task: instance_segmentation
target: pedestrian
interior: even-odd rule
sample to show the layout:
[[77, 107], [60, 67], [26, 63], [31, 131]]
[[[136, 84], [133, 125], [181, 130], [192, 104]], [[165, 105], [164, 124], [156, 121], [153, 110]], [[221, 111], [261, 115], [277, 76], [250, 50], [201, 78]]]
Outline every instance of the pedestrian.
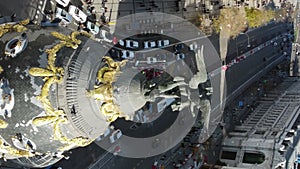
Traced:
[[11, 21], [14, 22], [16, 17], [16, 13], [13, 13], [11, 16]]
[[16, 135], [17, 139], [21, 142], [23, 142], [23, 137], [21, 133], [16, 133]]

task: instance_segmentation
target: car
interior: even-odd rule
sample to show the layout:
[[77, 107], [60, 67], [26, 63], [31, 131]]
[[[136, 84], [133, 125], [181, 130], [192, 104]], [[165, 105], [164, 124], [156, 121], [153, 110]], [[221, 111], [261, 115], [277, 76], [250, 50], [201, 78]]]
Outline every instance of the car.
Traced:
[[103, 134], [101, 134], [97, 139], [96, 137], [96, 141], [101, 141], [101, 140], [109, 135], [111, 131], [111, 130], [110, 126], [108, 129], [107, 127], [107, 131], [106, 129]]
[[290, 133], [291, 133], [295, 134], [296, 132], [296, 130], [295, 129], [291, 129], [287, 132]]
[[111, 48], [108, 53], [109, 53], [109, 56], [114, 59], [118, 59], [118, 60], [122, 57], [120, 55], [121, 53], [122, 52], [114, 48]]
[[122, 49], [122, 53], [121, 58], [126, 59], [130, 59], [134, 58], [134, 52], [133, 51], [123, 50]]
[[286, 141], [288, 141], [293, 140], [294, 136], [294, 133], [288, 132], [284, 139]]
[[152, 48], [156, 47], [156, 43], [153, 41], [145, 41], [144, 44], [144, 49]]
[[58, 27], [59, 26], [59, 22], [52, 22], [48, 20], [43, 20], [45, 21], [41, 21], [41, 25], [39, 26], [44, 27]]
[[181, 43], [179, 44], [174, 45], [174, 51], [179, 51], [183, 49], [184, 49], [184, 45]]
[[116, 140], [120, 139], [120, 138], [122, 135], [122, 133], [120, 129], [118, 129], [113, 132], [112, 133], [110, 137], [109, 136], [110, 143], [115, 143], [116, 141]]
[[186, 136], [183, 140], [185, 142], [191, 142], [191, 138]]
[[64, 23], [68, 24], [72, 22], [73, 18], [72, 17], [68, 12], [61, 8], [57, 7], [56, 9], [56, 13], [55, 17], [61, 19]]
[[147, 57], [147, 64], [152, 64], [157, 62], [157, 58], [153, 57]]
[[220, 68], [224, 71], [226, 71], [228, 68], [228, 66], [226, 65], [224, 65]]
[[56, 0], [56, 4], [57, 3], [62, 6], [64, 7], [68, 6], [68, 5], [70, 1], [71, 0]]
[[113, 40], [113, 38], [110, 32], [106, 30], [102, 29], [100, 31], [100, 37], [104, 39], [103, 40], [109, 43], [111, 43]]
[[176, 56], [177, 60], [181, 60], [185, 58], [185, 54], [183, 53], [178, 53]]
[[239, 62], [247, 58], [246, 57], [245, 55], [241, 55], [243, 56], [238, 56], [236, 59], [237, 62]]
[[118, 41], [119, 45], [124, 47], [125, 45], [125, 44], [124, 40], [121, 39]]
[[87, 23], [87, 27], [90, 31], [91, 33], [95, 35], [98, 34], [100, 29], [99, 26], [98, 26], [93, 23], [88, 21]]
[[229, 68], [235, 64], [233, 59], [232, 61], [227, 64], [228, 69]]
[[195, 42], [189, 45], [189, 49], [192, 51], [196, 50], [198, 47], [197, 43]]
[[160, 47], [168, 46], [170, 43], [170, 41], [168, 40], [158, 40], [157, 42], [157, 46]]
[[70, 5], [69, 10], [69, 14], [73, 16], [72, 17], [78, 22], [83, 23], [87, 20], [87, 15], [77, 7], [73, 5]]
[[97, 22], [96, 15], [97, 14], [91, 14], [87, 16], [87, 21], [89, 21], [95, 24]]
[[126, 40], [126, 47], [129, 48], [138, 48], [139, 47], [139, 43], [137, 41], [131, 40]]
[[51, 10], [46, 9], [43, 11], [45, 15], [52, 15], [53, 13], [54, 12], [50, 9]]
[[279, 151], [286, 151], [286, 146], [285, 145], [281, 145], [279, 148]]
[[22, 33], [21, 36], [18, 36], [12, 39], [6, 44], [5, 49], [5, 55], [13, 57], [13, 58], [17, 56], [16, 55], [22, 52], [27, 46], [28, 42], [27, 35], [26, 33]]

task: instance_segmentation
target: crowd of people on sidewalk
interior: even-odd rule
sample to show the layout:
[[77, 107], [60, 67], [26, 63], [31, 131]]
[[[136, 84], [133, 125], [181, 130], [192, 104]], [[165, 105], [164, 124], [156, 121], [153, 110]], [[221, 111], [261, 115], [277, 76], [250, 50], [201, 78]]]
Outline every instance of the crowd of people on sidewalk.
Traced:
[[[89, 16], [96, 21], [100, 21], [101, 24], [108, 24], [109, 20], [109, 17], [106, 16], [108, 11], [108, 9], [105, 3], [108, 1], [106, 0], [102, 0], [100, 9], [96, 9], [96, 7], [94, 3], [94, 0], [85, 0], [86, 6], [86, 10]], [[100, 11], [100, 15], [99, 17], [101, 18], [97, 18], [96, 13], [99, 13]]]

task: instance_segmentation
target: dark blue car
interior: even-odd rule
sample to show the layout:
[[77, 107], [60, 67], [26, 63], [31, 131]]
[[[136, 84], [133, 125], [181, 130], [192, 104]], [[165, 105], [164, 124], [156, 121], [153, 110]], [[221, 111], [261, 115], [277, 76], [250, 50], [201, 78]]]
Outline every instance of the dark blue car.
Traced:
[[62, 19], [57, 18], [52, 21], [48, 20], [46, 20], [42, 21], [41, 23], [41, 27], [55, 27], [59, 26], [59, 24], [61, 20]]

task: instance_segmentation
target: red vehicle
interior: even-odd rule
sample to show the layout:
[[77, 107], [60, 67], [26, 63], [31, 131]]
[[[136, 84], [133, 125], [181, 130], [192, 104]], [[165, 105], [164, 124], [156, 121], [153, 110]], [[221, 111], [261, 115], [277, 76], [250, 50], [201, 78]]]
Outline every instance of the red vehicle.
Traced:
[[224, 71], [226, 71], [228, 68], [228, 66], [226, 65], [224, 65], [220, 68]]

